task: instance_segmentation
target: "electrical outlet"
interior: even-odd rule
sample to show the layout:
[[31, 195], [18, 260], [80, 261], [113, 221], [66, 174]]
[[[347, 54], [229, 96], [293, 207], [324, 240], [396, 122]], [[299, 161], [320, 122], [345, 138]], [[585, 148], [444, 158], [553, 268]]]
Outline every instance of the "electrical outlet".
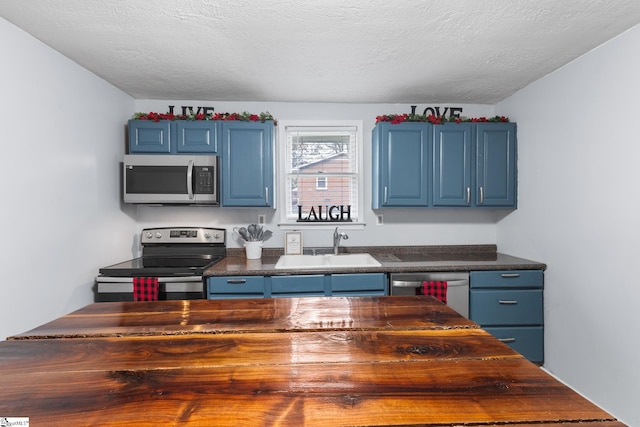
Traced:
[[376, 224], [379, 225], [383, 225], [383, 216], [384, 215], [380, 214], [376, 216]]
[[257, 223], [261, 225], [265, 224], [266, 220], [265, 214], [258, 214], [258, 218]]

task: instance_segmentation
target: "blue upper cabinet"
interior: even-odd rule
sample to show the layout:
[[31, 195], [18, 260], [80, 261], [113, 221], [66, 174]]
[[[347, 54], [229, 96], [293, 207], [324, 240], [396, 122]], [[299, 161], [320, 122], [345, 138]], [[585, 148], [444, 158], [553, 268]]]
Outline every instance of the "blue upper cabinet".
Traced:
[[469, 123], [448, 123], [434, 126], [434, 163], [433, 194], [433, 206], [470, 206], [472, 197], [472, 137], [473, 125]]
[[460, 207], [483, 208], [517, 208], [516, 124], [505, 122], [471, 122], [436, 124], [413, 122], [394, 124], [383, 122], [377, 124], [372, 134], [372, 209], [388, 207]]
[[376, 125], [372, 135], [372, 209], [387, 207], [427, 207], [429, 203], [430, 151], [432, 139], [433, 125], [426, 123], [408, 123], [394, 124], [383, 122]]
[[173, 121], [163, 120], [156, 122], [149, 120], [130, 120], [128, 124], [129, 140], [129, 152], [135, 154], [216, 154], [218, 150], [219, 131], [221, 123], [217, 121], [203, 120], [179, 120]]
[[239, 206], [274, 207], [273, 139], [274, 127], [273, 121], [259, 122], [227, 121], [222, 123], [222, 168], [221, 173], [222, 195], [221, 206]]
[[129, 152], [133, 154], [144, 153], [168, 154], [172, 152], [173, 136], [175, 132], [175, 123], [172, 121], [164, 120], [157, 122], [146, 120], [130, 120], [128, 123], [129, 145]]
[[449, 123], [434, 126], [434, 156], [433, 207], [448, 207], [465, 206], [479, 208], [515, 208], [517, 200], [516, 195], [517, 187], [516, 164], [516, 123], [488, 123]]
[[517, 163], [516, 123], [478, 123], [476, 134], [476, 203], [476, 207], [517, 208]]
[[218, 130], [221, 125], [219, 121], [201, 120], [194, 121], [176, 121], [176, 150], [178, 154], [186, 153], [191, 154], [216, 154], [218, 151], [218, 140], [219, 134]]

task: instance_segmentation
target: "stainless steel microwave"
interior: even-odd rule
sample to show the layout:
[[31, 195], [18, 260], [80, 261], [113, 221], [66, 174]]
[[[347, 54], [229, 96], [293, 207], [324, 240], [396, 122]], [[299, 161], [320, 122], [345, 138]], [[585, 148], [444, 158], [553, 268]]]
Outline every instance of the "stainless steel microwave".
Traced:
[[125, 203], [156, 204], [192, 204], [219, 205], [219, 179], [218, 168], [219, 162], [217, 156], [195, 155], [148, 155], [126, 154], [123, 160], [123, 185], [124, 193], [123, 198]]

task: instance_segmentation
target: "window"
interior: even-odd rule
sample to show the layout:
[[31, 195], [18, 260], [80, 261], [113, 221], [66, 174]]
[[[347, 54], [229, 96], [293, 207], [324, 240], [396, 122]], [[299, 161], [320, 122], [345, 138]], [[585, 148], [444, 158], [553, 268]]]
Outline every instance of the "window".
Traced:
[[[361, 222], [361, 206], [362, 178], [359, 174], [361, 170], [362, 122], [302, 122], [296, 121], [288, 122], [280, 121], [279, 125], [280, 139], [280, 186], [283, 197], [279, 197], [282, 214], [282, 223], [298, 225], [345, 221], [349, 218], [353, 222]], [[309, 221], [301, 224], [300, 219]]]
[[316, 189], [321, 190], [325, 190], [328, 188], [327, 185], [327, 178], [325, 177], [317, 177], [316, 180]]

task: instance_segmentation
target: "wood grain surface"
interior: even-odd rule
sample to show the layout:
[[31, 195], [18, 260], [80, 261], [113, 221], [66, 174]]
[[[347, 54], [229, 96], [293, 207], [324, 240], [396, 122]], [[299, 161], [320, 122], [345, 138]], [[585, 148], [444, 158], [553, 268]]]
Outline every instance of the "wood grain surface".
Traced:
[[329, 298], [182, 302], [94, 304], [0, 344], [0, 416], [29, 417], [31, 425], [62, 426], [436, 426], [482, 425], [620, 427], [621, 423], [452, 310], [431, 298], [409, 297]]

